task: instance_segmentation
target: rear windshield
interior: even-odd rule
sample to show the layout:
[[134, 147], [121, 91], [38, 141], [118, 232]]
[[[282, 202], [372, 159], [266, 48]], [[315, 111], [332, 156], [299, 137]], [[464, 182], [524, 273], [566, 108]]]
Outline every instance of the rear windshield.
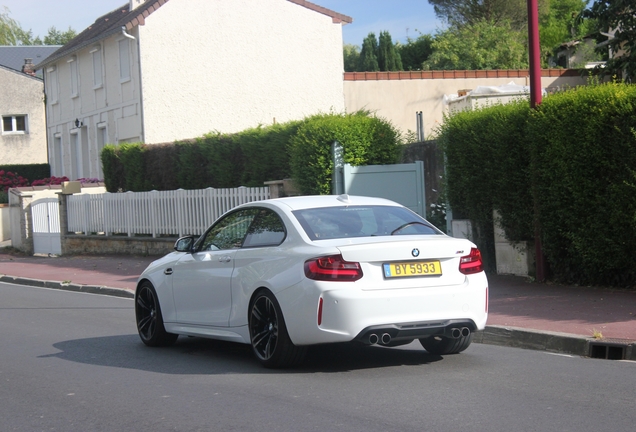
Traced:
[[387, 206], [355, 206], [341, 207], [314, 208], [294, 211], [293, 213], [311, 240], [335, 239], [342, 238], [399, 235], [436, 235], [443, 234], [439, 230], [415, 213], [403, 207]]

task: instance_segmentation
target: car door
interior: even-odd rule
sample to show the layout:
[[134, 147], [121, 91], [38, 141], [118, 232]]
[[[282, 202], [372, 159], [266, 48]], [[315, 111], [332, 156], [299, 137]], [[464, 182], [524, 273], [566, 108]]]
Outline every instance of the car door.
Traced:
[[212, 326], [228, 326], [232, 300], [231, 291], [231, 280], [234, 269], [234, 259], [236, 252], [241, 246], [248, 229], [259, 209], [248, 208], [233, 212], [221, 218], [198, 240], [193, 253], [184, 255], [173, 268], [173, 291], [177, 321], [182, 323]]

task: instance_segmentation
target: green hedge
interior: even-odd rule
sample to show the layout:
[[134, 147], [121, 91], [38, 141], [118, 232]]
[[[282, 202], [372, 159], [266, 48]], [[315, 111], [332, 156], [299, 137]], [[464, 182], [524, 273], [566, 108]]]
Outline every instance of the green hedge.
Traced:
[[498, 210], [502, 218], [501, 223], [511, 241], [534, 240], [535, 213], [540, 226], [543, 250], [555, 280], [569, 283], [630, 286], [636, 285], [636, 263], [633, 259], [636, 250], [636, 164], [636, 86], [621, 84], [608, 84], [580, 88], [546, 97], [537, 110], [530, 110], [526, 100], [456, 114], [447, 118], [440, 130], [439, 142], [444, 146], [447, 162], [447, 193], [455, 218], [468, 218], [475, 222], [478, 241], [493, 269], [492, 209]]
[[537, 194], [539, 198], [541, 231], [544, 251], [555, 274], [563, 281], [589, 284], [636, 286], [636, 176], [636, 85], [607, 84], [559, 94], [546, 99], [529, 122], [528, 139], [533, 142], [535, 154], [534, 168], [537, 174]]
[[171, 144], [147, 145], [141, 143], [106, 146], [101, 154], [106, 187], [109, 192], [121, 191], [170, 190], [177, 189], [230, 188], [239, 186], [262, 187], [266, 181], [283, 179], [293, 177], [306, 193], [329, 193], [332, 167], [330, 148], [334, 139], [343, 143], [345, 162], [355, 165], [396, 163], [399, 153], [399, 134], [390, 123], [360, 112], [352, 115], [320, 115], [297, 121], [265, 127], [252, 128], [235, 134], [209, 134], [193, 140], [175, 142]]
[[0, 171], [11, 172], [18, 175], [22, 176], [30, 181], [39, 180], [43, 179], [50, 178], [50, 166], [47, 162], [43, 164], [12, 164], [0, 165]]
[[470, 219], [474, 226], [474, 237], [482, 252], [487, 270], [492, 271], [496, 270], [493, 221], [493, 209], [498, 209], [501, 216], [501, 222], [510, 238], [518, 241], [532, 239], [532, 203], [528, 172], [529, 164], [528, 144], [524, 132], [529, 110], [527, 101], [520, 100], [504, 105], [497, 105], [474, 111], [467, 111], [447, 118], [442, 126], [439, 142], [446, 155], [447, 188], [446, 193], [453, 212], [453, 219]]
[[344, 162], [354, 166], [392, 164], [398, 161], [400, 154], [400, 133], [388, 122], [364, 112], [357, 112], [352, 114], [334, 115], [316, 115], [305, 120], [290, 140], [290, 150], [292, 178], [294, 179], [302, 194], [330, 194], [333, 169], [331, 150], [334, 140], [342, 144]]

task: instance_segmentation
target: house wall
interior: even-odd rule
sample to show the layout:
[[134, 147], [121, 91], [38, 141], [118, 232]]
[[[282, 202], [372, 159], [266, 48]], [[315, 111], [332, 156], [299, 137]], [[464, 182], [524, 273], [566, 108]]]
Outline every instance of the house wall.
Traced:
[[[117, 34], [78, 51], [47, 67], [45, 78], [47, 96], [52, 94], [51, 86], [57, 85], [59, 95], [57, 99], [47, 98], [48, 125], [47, 129], [52, 175], [65, 176], [72, 180], [80, 178], [103, 178], [99, 154], [104, 144], [116, 144], [124, 142], [140, 142], [143, 138], [142, 129], [139, 67], [137, 60], [138, 47], [135, 40], [126, 39], [121, 33]], [[120, 80], [119, 40], [129, 40], [131, 72], [130, 80]], [[102, 84], [95, 85], [93, 58], [94, 52], [101, 57], [102, 69]], [[71, 90], [71, 57], [77, 64], [79, 92], [73, 97]], [[75, 123], [76, 119], [82, 123], [78, 128]], [[136, 35], [136, 28], [129, 32]]]
[[[344, 84], [345, 103], [348, 113], [363, 109], [374, 112], [379, 116], [389, 120], [404, 133], [417, 130], [416, 113], [422, 110], [425, 139], [434, 137], [434, 130], [443, 122], [444, 114], [449, 111], [444, 95], [457, 94], [459, 90], [474, 89], [479, 86], [500, 86], [513, 82], [518, 85], [529, 85], [528, 70], [510, 71], [503, 71], [451, 71], [346, 73]], [[541, 79], [542, 87], [550, 91], [564, 88], [586, 85], [586, 78], [581, 77], [576, 70], [543, 70]]]
[[235, 132], [251, 127], [298, 119], [321, 112], [344, 112], [343, 85], [342, 24], [334, 24], [332, 18], [286, 0], [236, 0], [230, 1], [190, 0], [171, 0], [154, 12], [139, 29], [139, 37], [143, 86], [144, 129], [146, 142], [155, 143], [202, 135], [214, 131]]
[[18, 164], [47, 163], [44, 98], [42, 80], [24, 74], [19, 72], [0, 67], [0, 116], [15, 115], [27, 115], [27, 133], [4, 133], [0, 124], [0, 164]]

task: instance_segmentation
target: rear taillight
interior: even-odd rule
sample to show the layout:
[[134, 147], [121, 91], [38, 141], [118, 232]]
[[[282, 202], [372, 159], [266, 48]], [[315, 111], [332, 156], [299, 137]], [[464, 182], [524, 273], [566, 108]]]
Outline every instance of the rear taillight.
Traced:
[[471, 274], [478, 273], [483, 271], [483, 263], [480, 251], [476, 248], [471, 248], [470, 254], [462, 257], [460, 260], [459, 271], [464, 274]]
[[305, 274], [308, 279], [326, 281], [355, 281], [361, 279], [363, 275], [359, 262], [346, 262], [341, 255], [328, 256], [316, 258], [306, 261], [304, 266]]

